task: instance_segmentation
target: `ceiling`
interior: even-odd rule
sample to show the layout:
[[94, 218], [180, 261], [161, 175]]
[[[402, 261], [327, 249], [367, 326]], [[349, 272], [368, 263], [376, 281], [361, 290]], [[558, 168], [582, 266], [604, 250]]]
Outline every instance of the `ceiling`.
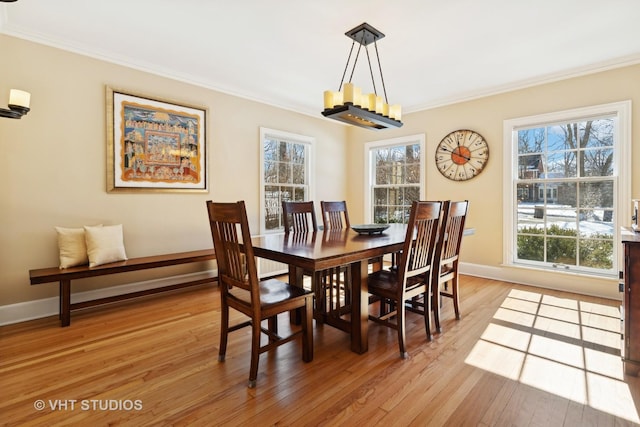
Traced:
[[[323, 107], [323, 90], [338, 90], [352, 42], [344, 33], [365, 21], [387, 35], [377, 43], [389, 104], [401, 103], [405, 113], [597, 71], [640, 62], [640, 0], [541, 0], [532, 1], [496, 0], [331, 0], [315, 1], [293, 0], [180, 0], [113, 0], [107, 1], [65, 0], [20, 0], [13, 3], [0, 3], [0, 32], [287, 109], [318, 116]], [[373, 92], [366, 56], [362, 52], [352, 81], [366, 92]], [[375, 73], [378, 94], [382, 93], [381, 83]]]

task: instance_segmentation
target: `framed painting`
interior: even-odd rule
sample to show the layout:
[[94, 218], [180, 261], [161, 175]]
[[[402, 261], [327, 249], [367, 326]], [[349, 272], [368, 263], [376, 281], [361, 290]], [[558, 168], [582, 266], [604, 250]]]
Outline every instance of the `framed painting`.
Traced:
[[208, 112], [205, 108], [142, 96], [107, 87], [107, 192], [208, 192], [208, 178], [206, 124]]

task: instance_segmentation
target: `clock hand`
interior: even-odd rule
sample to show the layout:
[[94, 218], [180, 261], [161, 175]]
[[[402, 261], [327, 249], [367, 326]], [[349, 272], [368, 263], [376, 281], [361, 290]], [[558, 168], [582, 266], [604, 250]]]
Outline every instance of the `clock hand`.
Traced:
[[449, 152], [463, 158], [468, 161], [472, 160], [470, 159], [472, 158], [463, 155], [459, 153], [456, 153], [452, 150], [450, 150], [444, 147], [441, 147], [442, 150], [445, 151]]

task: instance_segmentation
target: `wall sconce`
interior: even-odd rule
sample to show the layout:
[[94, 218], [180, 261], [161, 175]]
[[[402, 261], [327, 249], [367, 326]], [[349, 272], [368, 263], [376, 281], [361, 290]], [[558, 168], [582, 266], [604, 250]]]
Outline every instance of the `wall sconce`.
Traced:
[[30, 111], [29, 104], [30, 106], [30, 93], [20, 90], [15, 89], [11, 89], [10, 92], [9, 103], [8, 105], [9, 109], [0, 108], [0, 117], [4, 117], [8, 118], [19, 119]]

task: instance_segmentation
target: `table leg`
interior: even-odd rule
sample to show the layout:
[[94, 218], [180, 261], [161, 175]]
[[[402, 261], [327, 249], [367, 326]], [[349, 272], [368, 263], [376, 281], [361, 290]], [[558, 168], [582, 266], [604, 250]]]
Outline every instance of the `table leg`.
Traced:
[[366, 260], [359, 262], [351, 263], [352, 281], [352, 298], [351, 305], [352, 309], [351, 316], [351, 350], [357, 353], [361, 354], [368, 351], [368, 288], [367, 280], [368, 272], [368, 263]]
[[[293, 286], [303, 287], [303, 269], [296, 267], [292, 265], [288, 265], [289, 284]], [[290, 311], [290, 323], [300, 325], [302, 320], [302, 315], [299, 309]]]

